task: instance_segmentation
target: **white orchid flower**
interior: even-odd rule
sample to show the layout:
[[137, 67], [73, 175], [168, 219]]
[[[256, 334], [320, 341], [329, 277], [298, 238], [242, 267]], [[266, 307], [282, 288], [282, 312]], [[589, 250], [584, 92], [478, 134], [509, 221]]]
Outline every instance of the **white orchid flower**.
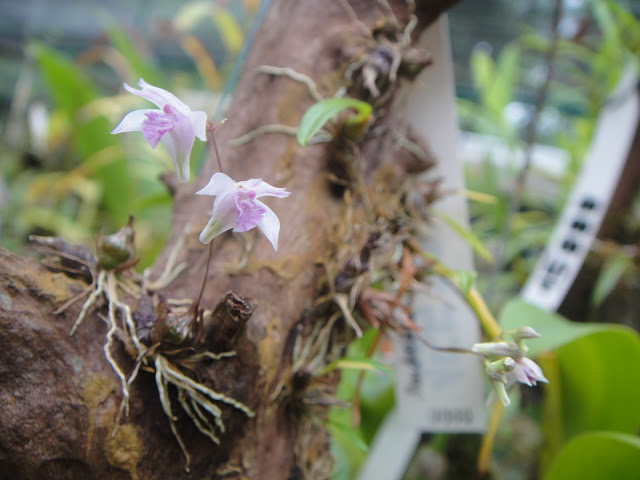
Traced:
[[224, 173], [217, 172], [213, 175], [207, 185], [196, 193], [200, 195], [210, 195], [215, 197], [212, 216], [200, 235], [200, 242], [208, 244], [212, 239], [226, 231], [231, 229], [235, 232], [245, 232], [257, 226], [265, 235], [277, 252], [280, 223], [278, 218], [272, 210], [256, 198], [264, 196], [272, 196], [282, 198], [288, 197], [291, 193], [282, 188], [273, 187], [260, 179], [252, 179], [240, 182], [236, 182]]
[[193, 111], [184, 103], [168, 91], [148, 84], [143, 79], [139, 79], [140, 90], [135, 89], [124, 83], [124, 88], [131, 93], [147, 99], [156, 105], [159, 109], [144, 109], [132, 111], [125, 116], [120, 123], [111, 133], [114, 134], [133, 131], [141, 131], [149, 144], [154, 149], [160, 141], [165, 146], [175, 166], [178, 178], [183, 183], [188, 181], [190, 176], [190, 156], [195, 137], [206, 142], [206, 131], [207, 117], [205, 112], [199, 111]]

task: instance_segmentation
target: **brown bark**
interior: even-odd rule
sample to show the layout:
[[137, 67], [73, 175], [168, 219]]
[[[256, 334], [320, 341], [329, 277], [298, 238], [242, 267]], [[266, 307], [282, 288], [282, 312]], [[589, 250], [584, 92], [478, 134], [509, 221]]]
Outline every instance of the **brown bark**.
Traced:
[[[355, 265], [339, 255], [331, 230], [345, 210], [345, 197], [326, 180], [344, 146], [336, 142], [301, 148], [290, 135], [266, 134], [241, 147], [229, 148], [228, 141], [265, 124], [297, 125], [303, 112], [313, 103], [304, 87], [288, 78], [254, 73], [261, 64], [292, 68], [313, 78], [322, 94], [330, 97], [343, 83], [344, 68], [371, 47], [357, 25], [350, 21], [340, 1], [274, 0], [262, 24], [229, 112], [229, 121], [216, 132], [226, 173], [236, 180], [259, 178], [293, 192], [290, 199], [267, 201], [282, 221], [278, 253], [261, 235], [250, 232], [245, 237], [256, 241], [245, 266], [237, 271], [225, 265], [238, 265], [245, 247], [240, 233], [216, 237], [211, 269], [201, 305], [213, 309], [229, 290], [254, 300], [256, 309], [244, 328], [236, 328], [227, 313], [235, 308], [232, 300], [215, 311], [225, 325], [208, 333], [207, 343], [224, 349], [232, 341], [237, 355], [198, 366], [192, 376], [256, 410], [255, 419], [221, 404], [226, 429], [219, 447], [210, 442], [174, 404], [177, 426], [192, 457], [192, 478], [325, 478], [331, 468], [327, 435], [320, 423], [311, 420], [301, 393], [309, 383], [304, 370], [291, 372], [292, 349], [296, 336], [310, 336], [317, 322], [326, 322], [331, 308], [319, 309], [315, 303], [326, 287], [321, 261], [333, 260], [334, 267], [347, 273]], [[151, 372], [141, 372], [131, 388], [131, 410], [114, 438], [111, 434], [121, 399], [119, 381], [102, 353], [107, 327], [94, 310], [71, 338], [68, 333], [83, 303], [79, 301], [58, 316], [51, 312], [87, 286], [82, 280], [46, 270], [40, 263], [0, 250], [0, 403], [0, 476], [11, 478], [146, 478], [186, 478], [182, 453], [170, 431]], [[166, 298], [193, 298], [198, 296], [208, 250], [197, 241], [197, 233], [206, 221], [212, 198], [193, 195], [218, 168], [211, 159], [193, 184], [179, 188], [175, 198], [174, 228], [169, 246], [177, 242], [187, 224], [193, 226], [179, 260], [187, 263], [187, 269], [161, 293]], [[363, 180], [369, 185], [382, 179], [391, 186], [416, 168], [412, 155], [398, 153], [388, 135], [379, 135], [361, 143]], [[370, 29], [385, 16], [375, 1], [350, 1], [359, 20]], [[422, 27], [455, 1], [423, 1], [417, 7]], [[129, 373], [135, 364], [116, 340], [113, 350], [116, 361]], [[384, 103], [376, 110], [376, 125], [392, 125]], [[407, 22], [406, 1], [391, 2], [401, 23]], [[159, 273], [168, 256], [169, 247], [153, 268]], [[332, 376], [321, 385], [330, 391], [338, 377]], [[374, 202], [376, 213], [386, 208], [385, 199]], [[366, 237], [352, 251], [365, 251]], [[343, 327], [342, 343], [349, 338], [350, 329]], [[395, 84], [386, 90], [393, 94]]]

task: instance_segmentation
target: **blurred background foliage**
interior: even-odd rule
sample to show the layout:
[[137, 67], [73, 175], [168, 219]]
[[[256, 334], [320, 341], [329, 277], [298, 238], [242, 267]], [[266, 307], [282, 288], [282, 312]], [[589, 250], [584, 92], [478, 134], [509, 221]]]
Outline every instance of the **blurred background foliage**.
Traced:
[[[460, 2], [449, 14], [461, 131], [460, 155], [465, 162], [467, 189], [488, 195], [489, 201], [470, 203], [472, 230], [494, 256], [494, 265], [477, 258], [478, 285], [494, 312], [498, 312], [504, 328], [530, 324], [545, 336], [529, 344], [551, 383], [542, 388], [510, 393], [513, 401], [497, 434], [491, 477], [497, 478], [635, 478], [628, 472], [638, 472], [640, 412], [639, 272], [640, 197], [617, 218], [613, 236], [597, 240], [581, 273], [590, 283], [587, 314], [565, 319], [514, 300], [548, 240], [589, 147], [600, 109], [625, 68], [637, 68], [640, 51], [640, 5], [632, 1], [578, 0]], [[145, 101], [122, 92], [122, 81], [135, 86], [139, 78], [177, 93], [195, 110], [204, 110], [213, 118], [233, 84], [254, 16], [259, 12], [260, 0], [196, 1], [115, 1], [101, 7], [89, 1], [58, 8], [57, 2], [1, 0], [3, 15], [0, 19], [0, 244], [22, 252], [29, 234], [60, 236], [89, 245], [99, 232], [112, 233], [133, 213], [141, 268], [150, 264], [163, 246], [170, 227], [171, 199], [159, 175], [173, 168], [164, 149], [150, 150], [140, 135], [110, 135], [127, 111], [145, 106]], [[393, 406], [393, 376], [387, 371], [362, 372], [344, 369], [337, 397], [356, 406], [333, 409], [328, 420], [336, 460], [335, 479], [353, 479], [378, 426]], [[454, 478], [458, 436], [434, 435], [418, 452], [405, 478]], [[349, 348], [346, 357], [361, 360], [370, 351], [375, 332], [368, 332]], [[203, 144], [196, 141], [192, 158], [203, 158]], [[376, 360], [387, 364], [389, 355], [379, 353]]]
[[[180, 6], [172, 2], [132, 2], [118, 10], [115, 4], [108, 11], [92, 4], [89, 10], [60, 9], [40, 2], [24, 2], [7, 6], [0, 28], [5, 52], [2, 56], [4, 84], [1, 115], [3, 140], [0, 152], [0, 242], [11, 249], [21, 250], [30, 234], [62, 236], [73, 242], [92, 243], [98, 231], [110, 233], [120, 228], [131, 213], [135, 216], [136, 237], [141, 268], [148, 266], [164, 244], [170, 228], [171, 199], [160, 177], [162, 172], [171, 170], [171, 163], [164, 149], [150, 150], [140, 135], [110, 135], [111, 131], [129, 110], [150, 107], [144, 100], [123, 93], [122, 82], [135, 86], [140, 77], [152, 84], [176, 92], [195, 109], [214, 113], [221, 98], [222, 87], [240, 51], [259, 4], [255, 1], [247, 0], [243, 2], [186, 2]], [[203, 156], [203, 143], [196, 142], [192, 156], [197, 159]]]

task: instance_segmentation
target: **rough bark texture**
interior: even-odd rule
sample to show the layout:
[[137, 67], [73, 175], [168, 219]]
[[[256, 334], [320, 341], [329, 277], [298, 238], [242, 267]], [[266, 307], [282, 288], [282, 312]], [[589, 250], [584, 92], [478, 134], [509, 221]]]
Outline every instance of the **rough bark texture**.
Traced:
[[[326, 433], [296, 401], [295, 391], [305, 387], [307, 379], [291, 374], [291, 351], [296, 336], [309, 336], [321, 315], [314, 303], [321, 294], [322, 261], [332, 257], [336, 242], [330, 241], [330, 231], [344, 207], [343, 195], [336, 195], [328, 180], [336, 144], [300, 147], [290, 135], [265, 134], [243, 146], [230, 148], [228, 141], [265, 124], [297, 125], [303, 112], [313, 103], [305, 87], [288, 78], [254, 73], [259, 64], [290, 67], [313, 78], [322, 94], [330, 97], [342, 85], [345, 67], [370, 48], [360, 28], [350, 20], [340, 0], [275, 0], [264, 19], [230, 109], [228, 122], [216, 132], [226, 173], [237, 180], [257, 177], [293, 192], [289, 199], [268, 201], [283, 222], [277, 254], [261, 235], [245, 235], [254, 245], [242, 270], [228, 267], [240, 263], [245, 246], [241, 235], [229, 233], [215, 239], [215, 251], [202, 305], [213, 309], [229, 290], [254, 300], [257, 308], [245, 328], [238, 330], [228, 321], [223, 328], [232, 335], [236, 356], [206, 363], [193, 373], [200, 381], [252, 407], [257, 413], [253, 419], [230, 407], [221, 406], [227, 430], [216, 447], [174, 406], [178, 428], [192, 457], [192, 478], [255, 478], [259, 479], [324, 478], [331, 466]], [[57, 316], [51, 312], [86, 287], [86, 282], [46, 270], [40, 263], [0, 250], [0, 403], [0, 478], [67, 479], [186, 478], [184, 460], [161, 406], [152, 373], [141, 372], [131, 388], [131, 409], [115, 436], [111, 435], [121, 398], [118, 379], [104, 357], [103, 348], [107, 327], [93, 311], [71, 338], [68, 333], [82, 305], [81, 300]], [[211, 207], [211, 198], [193, 195], [218, 168], [211, 159], [194, 184], [177, 190], [171, 247], [180, 238], [187, 224], [191, 225], [180, 259], [189, 267], [161, 293], [168, 298], [197, 298], [207, 258], [207, 249], [196, 240]], [[365, 182], [400, 177], [413, 170], [411, 157], [404, 162], [387, 135], [371, 138], [360, 146], [367, 163], [362, 167]], [[384, 23], [384, 13], [375, 1], [351, 0], [351, 6], [361, 22], [369, 28]], [[414, 35], [454, 1], [418, 2], [419, 26]], [[116, 341], [113, 356], [128, 374], [135, 364]], [[401, 23], [407, 20], [406, 1], [391, 2]], [[383, 107], [376, 112], [380, 124], [392, 125]], [[170, 246], [153, 268], [159, 273], [168, 256]], [[209, 343], [227, 347], [213, 332]], [[330, 377], [325, 386], [330, 389], [337, 377]]]

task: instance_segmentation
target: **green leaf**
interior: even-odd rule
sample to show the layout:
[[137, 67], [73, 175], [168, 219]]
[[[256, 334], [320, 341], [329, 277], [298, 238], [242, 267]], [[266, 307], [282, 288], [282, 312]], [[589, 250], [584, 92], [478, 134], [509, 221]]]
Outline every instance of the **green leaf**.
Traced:
[[488, 92], [487, 103], [490, 108], [498, 115], [502, 115], [503, 110], [512, 99], [518, 80], [519, 75], [520, 51], [518, 47], [514, 45], [507, 45], [501, 51], [498, 59], [496, 75]]
[[331, 477], [332, 480], [351, 480], [356, 477], [359, 466], [364, 462], [368, 448], [364, 442], [359, 431], [346, 422], [337, 422], [331, 418], [328, 423], [328, 429], [331, 434], [331, 443], [330, 447], [334, 462], [333, 471]]
[[34, 43], [28, 46], [29, 53], [36, 61], [44, 78], [50, 93], [57, 107], [63, 110], [67, 116], [73, 119], [79, 109], [98, 96], [97, 92], [80, 69], [66, 56], [42, 44]]
[[234, 54], [239, 52], [242, 48], [244, 41], [244, 36], [240, 26], [232, 15], [226, 10], [222, 8], [216, 8], [213, 16], [213, 20], [218, 30], [228, 52]]
[[[352, 410], [348, 408], [332, 407], [329, 414], [329, 428], [332, 434], [331, 441], [331, 451], [335, 461], [335, 466], [331, 478], [335, 480], [349, 480], [355, 478], [358, 470], [366, 456], [361, 444], [364, 438], [370, 439], [373, 435], [371, 431], [363, 432], [363, 426], [365, 422], [381, 422], [385, 407], [392, 408], [393, 392], [391, 373], [386, 369], [380, 372], [375, 372], [346, 369], [341, 371], [341, 378], [335, 397], [349, 404], [353, 402], [359, 377], [364, 373], [364, 378], [362, 386], [362, 398], [370, 407], [362, 411], [362, 423], [353, 427]], [[371, 349], [379, 334], [378, 329], [370, 328], [364, 332], [362, 337], [355, 340], [349, 344], [345, 360], [354, 360], [358, 361], [367, 357], [367, 352]]]
[[363, 121], [371, 114], [372, 110], [371, 105], [363, 101], [351, 98], [330, 98], [319, 102], [313, 105], [304, 113], [299, 126], [297, 134], [297, 140], [300, 145], [305, 146], [310, 139], [332, 118], [343, 110], [350, 108], [354, 108], [357, 112], [356, 121], [360, 119]]
[[469, 291], [474, 284], [477, 278], [477, 273], [474, 271], [464, 271], [460, 270], [455, 272], [455, 276], [458, 283], [458, 286], [463, 294], [466, 295], [470, 292]]
[[125, 79], [132, 84], [137, 84], [138, 78], [142, 78], [149, 83], [156, 86], [163, 86], [163, 80], [165, 76], [161, 75], [149, 60], [149, 56], [141, 53], [136, 46], [123, 30], [115, 22], [110, 24], [107, 30], [110, 41], [120, 54], [124, 56], [133, 74], [133, 78]]
[[[542, 455], [546, 464], [553, 458], [562, 439], [569, 439], [588, 430], [614, 430], [626, 433], [636, 433], [640, 425], [640, 370], [634, 367], [640, 364], [640, 336], [632, 329], [619, 325], [591, 323], [587, 324], [571, 322], [556, 314], [547, 312], [519, 300], [513, 300], [506, 305], [501, 314], [501, 324], [504, 329], [512, 329], [525, 325], [534, 328], [543, 337], [527, 342], [532, 357], [539, 356], [540, 362], [552, 383], [544, 387], [546, 400], [543, 415], [543, 428], [547, 437]], [[549, 356], [539, 354], [555, 349], [555, 355]]]
[[343, 441], [349, 441], [347, 442], [363, 452], [368, 452], [368, 446], [353, 428], [351, 425], [336, 422], [330, 420], [328, 423], [328, 427], [331, 434], [338, 437]]
[[620, 331], [628, 333], [630, 329], [620, 325], [596, 323], [583, 323], [571, 322], [560, 315], [552, 312], [548, 312], [516, 298], [507, 303], [501, 312], [499, 319], [499, 323], [504, 330], [514, 329], [523, 326], [529, 326], [542, 335], [540, 338], [526, 342], [530, 349], [529, 356], [535, 356], [545, 351], [556, 349], [585, 336], [600, 332], [616, 332]]
[[592, 480], [610, 479], [623, 480], [637, 480], [640, 475], [640, 439], [634, 435], [628, 435], [612, 432], [592, 432], [575, 437], [558, 455], [549, 472], [543, 479], [548, 480], [565, 480], [569, 479]]
[[563, 428], [566, 438], [591, 430], [613, 430], [631, 434], [637, 432], [640, 425], [640, 368], [640, 336], [631, 329], [611, 329], [590, 334], [558, 348], [557, 352], [562, 383]]
[[444, 222], [470, 245], [474, 252], [487, 262], [492, 264], [493, 259], [490, 253], [484, 246], [478, 237], [470, 230], [461, 225], [448, 215], [444, 213], [434, 210], [433, 214]]
[[495, 75], [495, 65], [492, 59], [484, 49], [475, 49], [472, 54], [470, 64], [472, 77], [474, 85], [478, 90], [483, 100], [487, 98], [488, 91]]
[[184, 4], [175, 15], [173, 21], [173, 27], [182, 32], [190, 30], [194, 28], [196, 24], [206, 18], [210, 18], [213, 12], [213, 5], [207, 1], [194, 1]]
[[339, 359], [330, 363], [319, 371], [315, 376], [323, 376], [337, 369], [344, 370], [376, 371], [389, 370], [389, 367], [369, 358], [364, 357], [362, 358], [345, 358]]
[[591, 299], [592, 306], [598, 307], [611, 292], [615, 287], [625, 272], [633, 263], [632, 259], [623, 255], [618, 255], [607, 260], [604, 264], [596, 282]]
[[40, 44], [34, 43], [29, 46], [29, 51], [36, 61], [45, 80], [46, 85], [55, 105], [64, 115], [69, 125], [74, 153], [79, 161], [84, 162], [88, 165], [93, 164], [102, 165], [91, 173], [99, 183], [104, 194], [102, 201], [115, 224], [124, 223], [129, 214], [129, 207], [132, 189], [126, 161], [116, 152], [108, 148], [117, 144], [118, 140], [109, 132], [114, 128], [105, 117], [93, 114], [85, 107], [91, 102], [99, 98], [98, 93], [86, 76], [67, 56]]

